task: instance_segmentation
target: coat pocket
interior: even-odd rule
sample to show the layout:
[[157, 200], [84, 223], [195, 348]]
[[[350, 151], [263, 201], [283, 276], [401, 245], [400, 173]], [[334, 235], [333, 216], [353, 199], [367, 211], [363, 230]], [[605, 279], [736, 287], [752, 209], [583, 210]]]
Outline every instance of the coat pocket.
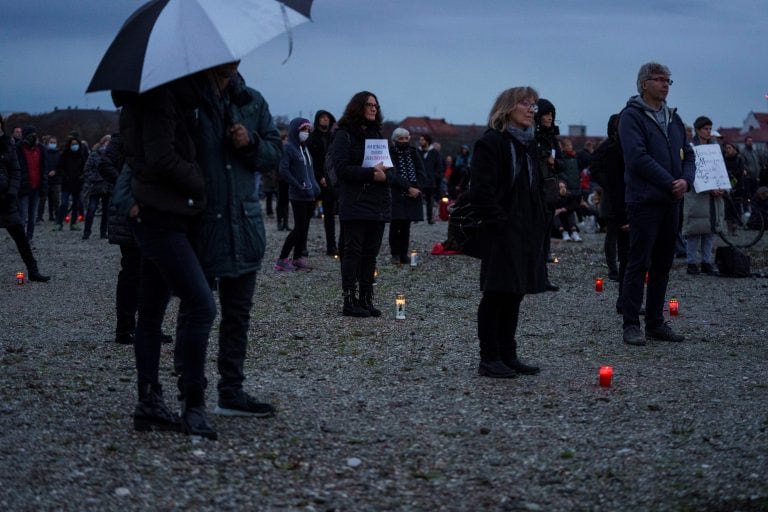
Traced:
[[243, 249], [243, 253], [242, 257], [245, 265], [255, 265], [259, 267], [264, 256], [266, 244], [266, 235], [261, 210], [261, 205], [257, 200], [245, 201], [242, 204], [242, 234], [241, 245]]

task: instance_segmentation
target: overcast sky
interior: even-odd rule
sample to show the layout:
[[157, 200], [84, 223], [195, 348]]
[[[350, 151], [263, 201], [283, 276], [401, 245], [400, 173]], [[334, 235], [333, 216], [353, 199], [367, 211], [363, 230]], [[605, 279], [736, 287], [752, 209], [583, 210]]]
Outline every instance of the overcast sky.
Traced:
[[[555, 104], [562, 132], [571, 124], [586, 124], [588, 135], [604, 135], [608, 115], [621, 109], [630, 95], [636, 94], [635, 77], [640, 64], [653, 60], [669, 65], [674, 82], [668, 99], [689, 125], [699, 115], [708, 115], [717, 127], [741, 126], [749, 111], [766, 112], [768, 87], [768, 4], [763, 0], [646, 0], [638, 2], [619, 0], [314, 0], [312, 21], [294, 29], [294, 52], [287, 64], [281, 64], [288, 52], [288, 36], [281, 36], [258, 48], [242, 61], [241, 71], [250, 85], [264, 93], [273, 115], [309, 116], [321, 108], [340, 114], [349, 98], [358, 90], [369, 89], [378, 95], [385, 118], [396, 122], [409, 115], [438, 117], [457, 124], [485, 124], [492, 101], [501, 90], [515, 85], [531, 85]], [[113, 108], [107, 93], [84, 94], [95, 68], [123, 22], [144, 1], [138, 0], [0, 0], [0, 112], [23, 111], [39, 113], [69, 106]]]

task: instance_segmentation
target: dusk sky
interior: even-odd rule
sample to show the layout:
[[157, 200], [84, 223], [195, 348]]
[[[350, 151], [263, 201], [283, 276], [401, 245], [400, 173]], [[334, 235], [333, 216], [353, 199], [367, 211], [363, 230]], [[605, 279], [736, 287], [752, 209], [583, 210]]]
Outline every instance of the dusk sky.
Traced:
[[[741, 126], [749, 111], [766, 112], [768, 87], [768, 5], [762, 0], [703, 1], [683, 0], [628, 2], [613, 0], [314, 0], [311, 22], [294, 28], [294, 53], [285, 65], [289, 40], [284, 34], [250, 53], [239, 68], [249, 84], [264, 93], [273, 115], [310, 117], [318, 109], [328, 109], [338, 116], [353, 93], [366, 88], [378, 95], [386, 120], [398, 121], [409, 115], [427, 115], [460, 124], [485, 124], [492, 101], [501, 90], [515, 85], [531, 85], [556, 105], [561, 132], [572, 124], [585, 124], [589, 135], [603, 135], [609, 115], [620, 110], [635, 91], [636, 72], [642, 63], [654, 60], [670, 66], [674, 82], [668, 100], [689, 125], [698, 115], [708, 115], [717, 127]], [[46, 113], [56, 107], [114, 109], [107, 93], [85, 94], [85, 90], [103, 54], [124, 21], [143, 0], [0, 0], [0, 112]]]

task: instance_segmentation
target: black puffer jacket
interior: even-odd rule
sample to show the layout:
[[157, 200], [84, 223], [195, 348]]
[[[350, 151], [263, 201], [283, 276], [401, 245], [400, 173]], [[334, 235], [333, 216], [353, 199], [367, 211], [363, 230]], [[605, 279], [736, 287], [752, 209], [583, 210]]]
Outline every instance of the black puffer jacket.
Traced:
[[[125, 162], [125, 158], [121, 135], [116, 133], [112, 135], [111, 140], [99, 161], [98, 170], [103, 180], [113, 188], [122, 170]], [[118, 213], [113, 201], [109, 203], [108, 229], [109, 243], [129, 247], [136, 247], [137, 245], [133, 235], [133, 229], [126, 216]]]
[[0, 141], [0, 228], [4, 228], [21, 224], [18, 206], [17, 196], [20, 184], [20, 170], [16, 151], [8, 135], [1, 135]]
[[388, 181], [374, 182], [374, 167], [362, 167], [364, 156], [364, 145], [366, 139], [383, 139], [382, 134], [376, 128], [359, 128], [341, 125], [334, 135], [329, 151], [333, 162], [333, 168], [337, 172], [339, 180], [339, 220], [369, 220], [389, 222], [391, 213], [391, 195]]
[[124, 106], [120, 118], [120, 127], [127, 164], [133, 169], [132, 192], [140, 208], [139, 216], [144, 223], [185, 231], [191, 218], [201, 213], [205, 207], [205, 190], [203, 174], [198, 163], [191, 131], [194, 122], [195, 108], [201, 104], [201, 90], [198, 84], [199, 76], [193, 75], [153, 89], [141, 95], [132, 97]]

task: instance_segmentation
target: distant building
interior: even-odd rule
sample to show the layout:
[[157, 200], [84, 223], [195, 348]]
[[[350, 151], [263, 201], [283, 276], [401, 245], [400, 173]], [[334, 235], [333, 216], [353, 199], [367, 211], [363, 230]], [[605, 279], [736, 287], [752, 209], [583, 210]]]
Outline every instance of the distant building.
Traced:
[[717, 128], [721, 135], [724, 141], [735, 143], [739, 148], [743, 148], [746, 137], [752, 137], [755, 149], [762, 151], [768, 151], [768, 113], [759, 113], [750, 111], [741, 127], [721, 127]]
[[568, 137], [586, 137], [586, 125], [568, 125]]

